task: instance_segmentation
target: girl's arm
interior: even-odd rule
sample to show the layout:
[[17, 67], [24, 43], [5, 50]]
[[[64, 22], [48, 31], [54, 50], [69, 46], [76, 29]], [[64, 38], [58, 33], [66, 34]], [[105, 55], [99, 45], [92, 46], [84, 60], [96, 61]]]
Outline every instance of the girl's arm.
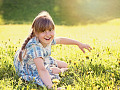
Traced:
[[71, 39], [62, 37], [60, 38], [56, 38], [55, 41], [56, 39], [56, 44], [60, 44], [71, 45], [77, 45], [83, 52], [84, 53], [85, 53], [84, 48], [88, 50], [89, 51], [93, 50], [92, 49], [88, 44], [84, 44], [78, 41]]
[[38, 72], [38, 73], [40, 77], [44, 83], [49, 89], [52, 88], [52, 83], [48, 70], [46, 70], [46, 68], [44, 66], [44, 62], [42, 58], [36, 58], [35, 57], [34, 62], [37, 68]]

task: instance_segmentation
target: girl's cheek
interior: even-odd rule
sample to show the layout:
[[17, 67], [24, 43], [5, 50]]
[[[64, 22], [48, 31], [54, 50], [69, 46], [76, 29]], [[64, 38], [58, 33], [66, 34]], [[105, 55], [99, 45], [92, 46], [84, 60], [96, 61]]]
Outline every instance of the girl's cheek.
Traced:
[[45, 33], [44, 32], [40, 34], [41, 37], [45, 36]]
[[55, 35], [55, 32], [53, 30], [52, 35]]

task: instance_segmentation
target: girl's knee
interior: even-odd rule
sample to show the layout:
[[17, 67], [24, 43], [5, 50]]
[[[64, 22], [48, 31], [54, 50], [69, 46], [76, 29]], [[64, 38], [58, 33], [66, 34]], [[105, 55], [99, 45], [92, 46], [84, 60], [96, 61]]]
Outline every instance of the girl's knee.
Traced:
[[67, 68], [68, 66], [66, 62], [58, 60], [56, 60], [57, 64], [59, 68]]

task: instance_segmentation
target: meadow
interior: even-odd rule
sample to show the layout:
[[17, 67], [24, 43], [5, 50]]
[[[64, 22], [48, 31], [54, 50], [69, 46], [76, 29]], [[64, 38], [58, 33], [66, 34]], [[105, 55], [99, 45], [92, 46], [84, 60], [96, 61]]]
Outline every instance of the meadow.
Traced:
[[[68, 90], [119, 90], [120, 88], [120, 20], [116, 19], [105, 23], [99, 24], [92, 24], [84, 25], [72, 26], [56, 25], [55, 32], [56, 30], [56, 37], [66, 37], [74, 39], [80, 41], [80, 42], [89, 44], [93, 49], [91, 52], [86, 51], [85, 55], [77, 46], [69, 45], [56, 45], [52, 46], [52, 57], [58, 60], [60, 60], [64, 61], [68, 63], [69, 70], [62, 74], [62, 72], [60, 75], [61, 79], [57, 86], [58, 87], [64, 87]], [[39, 87], [32, 82], [27, 82], [23, 81], [16, 75], [15, 70], [13, 63], [14, 56], [15, 52], [19, 49], [26, 38], [28, 36], [31, 25], [21, 24], [18, 25], [14, 24], [15, 25], [11, 24], [7, 25], [0, 25], [0, 90], [36, 90], [40, 89], [47, 90], [47, 88], [43, 87]]]

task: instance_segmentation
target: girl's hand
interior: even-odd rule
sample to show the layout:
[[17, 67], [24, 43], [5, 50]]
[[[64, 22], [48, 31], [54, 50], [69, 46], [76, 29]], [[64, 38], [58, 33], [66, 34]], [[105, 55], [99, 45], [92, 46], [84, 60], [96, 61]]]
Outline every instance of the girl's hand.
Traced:
[[78, 46], [83, 52], [84, 54], [85, 52], [84, 48], [88, 50], [89, 52], [93, 49], [87, 44], [79, 43]]
[[62, 73], [69, 69], [70, 68], [61, 68], [61, 71]]
[[57, 74], [61, 73], [61, 69], [57, 67], [51, 67], [52, 72], [53, 74]]

